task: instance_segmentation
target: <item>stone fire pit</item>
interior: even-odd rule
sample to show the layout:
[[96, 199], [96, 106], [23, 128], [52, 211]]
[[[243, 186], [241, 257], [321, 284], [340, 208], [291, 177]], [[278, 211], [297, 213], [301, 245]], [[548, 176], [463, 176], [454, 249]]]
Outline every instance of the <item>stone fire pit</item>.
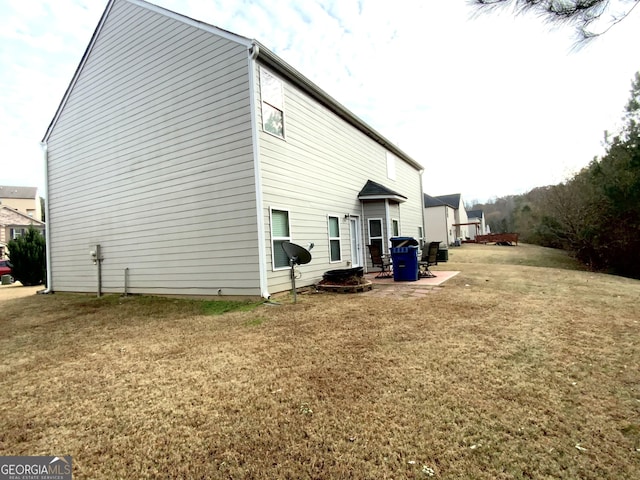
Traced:
[[364, 278], [363, 267], [353, 267], [355, 268], [340, 269], [327, 271], [323, 275], [323, 280], [317, 286], [318, 290], [340, 293], [353, 293], [367, 291], [372, 289], [372, 283]]

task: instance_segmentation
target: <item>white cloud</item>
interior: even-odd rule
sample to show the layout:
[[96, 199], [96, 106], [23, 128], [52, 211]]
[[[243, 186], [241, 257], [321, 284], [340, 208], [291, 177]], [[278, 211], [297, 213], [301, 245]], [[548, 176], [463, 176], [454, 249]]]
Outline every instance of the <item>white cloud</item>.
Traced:
[[[391, 4], [377, 0], [241, 1], [208, 0], [157, 0], [158, 5], [247, 37], [257, 39], [426, 166], [425, 183], [428, 194], [462, 193], [465, 198], [486, 198], [525, 191], [536, 186], [557, 183], [601, 153], [602, 131], [615, 128], [627, 98], [633, 73], [640, 67], [632, 61], [640, 30], [640, 14], [636, 13], [586, 48], [571, 54], [572, 29], [552, 31], [533, 16], [482, 15], [469, 21], [470, 11], [465, 2], [407, 0]], [[0, 73], [0, 100], [4, 108], [0, 113], [0, 139], [15, 164], [34, 169], [42, 161], [37, 146], [90, 39], [106, 3], [87, 0], [7, 0], [0, 5], [0, 36], [2, 65], [13, 65]], [[9, 168], [4, 156], [0, 183], [8, 183], [13, 178], [29, 178], [24, 169]]]

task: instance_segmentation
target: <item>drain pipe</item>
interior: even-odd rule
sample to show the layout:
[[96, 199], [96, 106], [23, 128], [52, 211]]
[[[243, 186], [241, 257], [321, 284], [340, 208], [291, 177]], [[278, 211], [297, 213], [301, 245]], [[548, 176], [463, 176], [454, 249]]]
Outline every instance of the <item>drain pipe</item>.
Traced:
[[37, 292], [41, 294], [48, 294], [53, 293], [52, 282], [51, 255], [51, 251], [50, 230], [49, 226], [50, 222], [49, 199], [48, 157], [48, 146], [45, 140], [40, 144], [43, 152], [44, 166], [45, 194], [44, 200], [45, 210], [45, 241], [46, 245], [45, 247], [46, 269], [46, 289]]
[[129, 269], [128, 267], [124, 269], [124, 295], [122, 296], [128, 296], [129, 292]]
[[[389, 201], [387, 197], [384, 204], [385, 212], [385, 219], [386, 237], [382, 237], [386, 239], [385, 246], [386, 244], [386, 251], [390, 254], [390, 238], [392, 237], [391, 222], [390, 214]], [[383, 254], [385, 250], [385, 248], [383, 245]]]
[[256, 79], [255, 80], [257, 64], [256, 60], [259, 54], [259, 45], [254, 41], [248, 51], [249, 89], [250, 95], [251, 127], [252, 134], [254, 174], [256, 210], [257, 246], [259, 262], [258, 268], [261, 297], [268, 301], [271, 296], [268, 290], [269, 284], [268, 280], [265, 225], [263, 206], [264, 202], [262, 187], [262, 178], [259, 149], [260, 151], [258, 127], [256, 122], [258, 105]]
[[101, 249], [101, 245], [97, 244], [94, 250], [90, 252], [93, 262], [97, 267], [97, 297], [101, 297], [102, 293], [102, 269], [101, 264], [103, 260]]

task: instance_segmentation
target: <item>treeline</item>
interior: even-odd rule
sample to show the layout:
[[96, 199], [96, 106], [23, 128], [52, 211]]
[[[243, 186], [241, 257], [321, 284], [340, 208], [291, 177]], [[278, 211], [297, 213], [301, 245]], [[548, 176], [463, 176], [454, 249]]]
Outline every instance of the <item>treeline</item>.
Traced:
[[490, 203], [477, 205], [473, 207], [482, 209], [492, 232], [518, 232], [522, 241], [549, 247], [566, 249], [571, 252], [582, 262], [594, 270], [603, 271], [640, 279], [640, 73], [636, 73], [632, 86], [630, 98], [624, 110], [623, 126], [617, 135], [607, 138], [606, 152], [602, 157], [593, 159], [588, 166], [563, 183], [534, 189], [525, 194], [500, 198]]

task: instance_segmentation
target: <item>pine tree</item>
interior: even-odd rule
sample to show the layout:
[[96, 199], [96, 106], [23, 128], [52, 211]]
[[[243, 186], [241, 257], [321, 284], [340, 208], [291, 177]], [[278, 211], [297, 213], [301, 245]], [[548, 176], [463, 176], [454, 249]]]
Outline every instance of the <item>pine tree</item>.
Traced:
[[46, 244], [44, 236], [33, 227], [29, 227], [26, 233], [16, 239], [12, 240], [8, 243], [9, 259], [12, 265], [12, 276], [19, 281], [25, 286], [38, 285], [45, 281], [46, 273], [46, 262], [45, 258]]
[[519, 13], [531, 12], [550, 24], [569, 24], [576, 28], [578, 43], [586, 41], [601, 35], [625, 18], [640, 4], [640, 0], [619, 0], [614, 6], [607, 0], [473, 0], [469, 1], [482, 10], [491, 10], [495, 8], [511, 6]]

